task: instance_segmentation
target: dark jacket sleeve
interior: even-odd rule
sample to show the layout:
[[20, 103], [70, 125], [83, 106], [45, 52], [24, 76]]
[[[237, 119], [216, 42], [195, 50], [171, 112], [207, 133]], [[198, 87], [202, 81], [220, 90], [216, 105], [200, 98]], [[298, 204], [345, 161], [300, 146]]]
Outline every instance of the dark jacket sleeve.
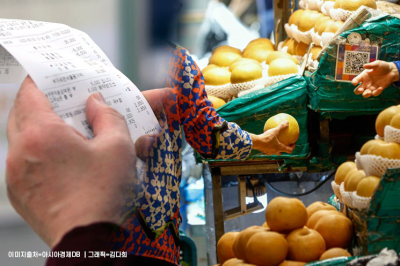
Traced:
[[[393, 63], [395, 63], [399, 72], [400, 75], [400, 61], [396, 61]], [[395, 86], [400, 87], [400, 79], [399, 81], [394, 83]]]
[[134, 257], [120, 251], [116, 252], [107, 250], [107, 242], [114, 230], [118, 230], [119, 227], [110, 223], [97, 223], [91, 225], [75, 228], [66, 234], [58, 244], [54, 248], [52, 251], [52, 256], [47, 259], [46, 266], [61, 266], [92, 265], [97, 266], [110, 265], [114, 266], [137, 265], [133, 263]]

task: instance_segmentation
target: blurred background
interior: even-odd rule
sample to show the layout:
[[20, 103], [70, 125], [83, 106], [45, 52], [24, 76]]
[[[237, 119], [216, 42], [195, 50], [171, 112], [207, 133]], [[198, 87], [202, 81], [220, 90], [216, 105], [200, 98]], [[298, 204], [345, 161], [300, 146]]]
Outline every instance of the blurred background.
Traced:
[[[155, 66], [151, 58], [154, 51], [148, 49], [147, 33], [149, 26], [149, 5], [152, 1], [140, 0], [38, 0], [0, 0], [0, 18], [35, 20], [62, 23], [87, 33], [103, 50], [114, 64], [119, 69], [135, 83], [140, 90], [154, 89]], [[187, 48], [201, 68], [206, 67], [212, 49], [220, 45], [226, 44], [243, 49], [251, 39], [259, 37], [270, 37], [274, 26], [273, 7], [273, 0], [185, 0], [178, 20], [174, 22], [172, 42]], [[35, 266], [44, 264], [44, 259], [8, 258], [8, 251], [45, 251], [50, 250], [14, 211], [8, 202], [4, 178], [7, 149], [6, 132], [7, 117], [17, 91], [18, 85], [0, 85], [0, 265]], [[198, 265], [207, 265], [207, 256], [206, 245], [204, 184], [201, 165], [196, 165], [191, 147], [185, 144], [183, 154], [183, 177], [181, 189], [182, 215], [184, 219], [182, 230], [195, 241], [198, 256]], [[236, 203], [236, 196], [232, 193], [232, 202]], [[259, 214], [259, 218], [261, 222], [263, 214]], [[228, 204], [231, 200], [225, 199]], [[228, 185], [227, 190], [232, 189]]]

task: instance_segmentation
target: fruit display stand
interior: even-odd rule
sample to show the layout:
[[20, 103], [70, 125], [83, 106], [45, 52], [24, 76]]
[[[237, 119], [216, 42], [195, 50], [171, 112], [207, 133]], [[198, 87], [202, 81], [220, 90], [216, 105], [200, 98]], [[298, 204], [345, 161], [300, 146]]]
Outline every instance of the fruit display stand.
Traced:
[[[197, 154], [197, 159], [206, 165], [205, 175], [211, 175], [213, 202], [215, 239], [216, 243], [225, 232], [224, 222], [261, 209], [262, 205], [256, 202], [248, 204], [245, 203], [246, 193], [246, 181], [244, 176], [259, 174], [299, 172], [313, 171], [318, 172], [334, 169], [348, 159], [347, 155], [328, 158], [311, 157], [308, 132], [309, 124], [309, 110], [307, 106], [308, 100], [306, 80], [301, 76], [294, 76], [263, 89], [233, 100], [217, 110], [220, 115], [230, 122], [235, 122], [243, 129], [256, 134], [261, 134], [266, 120], [270, 117], [282, 112], [292, 115], [299, 122], [300, 135], [293, 153], [276, 156], [268, 156], [254, 150], [246, 161], [230, 160], [203, 160]], [[224, 211], [222, 196], [222, 176], [238, 175], [238, 207]]]
[[[220, 115], [228, 121], [237, 123], [243, 129], [256, 134], [261, 134], [263, 130], [265, 122], [268, 118], [281, 112], [285, 112], [295, 117], [299, 124], [300, 130], [300, 136], [297, 142], [295, 151], [291, 154], [283, 154], [280, 156], [268, 156], [258, 152], [254, 151], [246, 161], [228, 160], [202, 160], [208, 165], [212, 175], [215, 232], [216, 242], [224, 233], [224, 221], [238, 217], [259, 209], [263, 207], [255, 203], [246, 205], [245, 201], [246, 193], [246, 185], [243, 175], [272, 173], [293, 172], [305, 172], [307, 168], [304, 162], [310, 153], [308, 142], [307, 117], [308, 113], [307, 108], [307, 84], [305, 80], [302, 76], [295, 76], [270, 86], [266, 89], [253, 92], [230, 102], [217, 110]], [[228, 211], [223, 212], [221, 177], [228, 175], [238, 175], [239, 189], [239, 207]]]
[[[400, 19], [377, 11], [362, 9], [359, 14], [353, 17], [345, 23], [346, 30], [340, 32], [322, 51], [317, 69], [313, 73], [308, 72], [303, 76], [294, 76], [262, 89], [237, 98], [218, 109], [218, 113], [228, 121], [235, 122], [245, 130], [257, 134], [261, 134], [266, 119], [278, 113], [287, 113], [293, 115], [300, 125], [300, 137], [293, 154], [284, 154], [280, 156], [267, 156], [254, 151], [246, 161], [224, 160], [201, 160], [205, 165], [207, 175], [211, 175], [214, 216], [215, 245], [225, 232], [224, 227], [225, 221], [259, 210], [262, 206], [257, 202], [246, 205], [246, 182], [245, 175], [273, 173], [298, 172], [320, 172], [334, 169], [343, 162], [349, 159], [354, 160], [354, 153], [344, 153], [332, 156], [331, 122], [336, 120], [343, 121], [349, 118], [355, 120], [368, 121], [375, 120], [375, 115], [384, 109], [398, 103], [400, 92], [398, 88], [391, 86], [378, 97], [365, 98], [354, 94], [354, 87], [351, 83], [336, 80], [336, 60], [338, 56], [338, 44], [344, 41], [351, 33], [358, 33], [362, 39], [367, 39], [380, 46], [378, 60], [399, 61], [400, 37], [397, 32], [400, 25]], [[348, 214], [355, 224], [358, 233], [354, 245], [357, 251], [356, 255], [372, 254], [377, 253], [385, 246], [399, 251], [400, 247], [399, 242], [398, 207], [392, 200], [399, 191], [400, 170], [389, 170], [382, 180], [381, 187], [374, 196], [369, 210], [362, 212], [350, 209]], [[222, 176], [233, 175], [238, 176], [238, 207], [224, 212], [222, 198]], [[349, 259], [336, 260], [326, 262], [319, 262], [309, 265], [346, 265]], [[363, 143], [375, 136], [371, 134], [358, 141]], [[338, 141], [339, 146], [345, 146], [349, 143]], [[317, 143], [317, 147], [311, 147], [312, 142]], [[391, 214], [382, 213], [390, 209]], [[317, 135], [313, 135], [315, 131], [319, 131]]]

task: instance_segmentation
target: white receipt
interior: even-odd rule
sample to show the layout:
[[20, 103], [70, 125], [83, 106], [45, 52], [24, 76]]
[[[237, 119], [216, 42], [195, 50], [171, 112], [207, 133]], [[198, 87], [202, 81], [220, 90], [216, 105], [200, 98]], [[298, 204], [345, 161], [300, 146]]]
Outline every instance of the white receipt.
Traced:
[[86, 120], [86, 101], [91, 93], [101, 92], [109, 105], [124, 115], [132, 137], [133, 141], [143, 135], [153, 133], [159, 129], [159, 124], [150, 106], [139, 90], [129, 79], [116, 69], [104, 53], [87, 34], [62, 24], [33, 21], [0, 19], [0, 84], [21, 83], [28, 73], [37, 85], [39, 89], [43, 91], [51, 103], [55, 112], [69, 124], [74, 127], [88, 138], [93, 138], [93, 133]]

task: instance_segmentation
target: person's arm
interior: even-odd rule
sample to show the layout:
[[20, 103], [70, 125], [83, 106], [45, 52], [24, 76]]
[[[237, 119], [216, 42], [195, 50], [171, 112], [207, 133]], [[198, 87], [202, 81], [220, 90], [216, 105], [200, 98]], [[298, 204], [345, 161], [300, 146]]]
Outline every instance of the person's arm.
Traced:
[[352, 80], [352, 84], [355, 86], [359, 85], [354, 92], [358, 95], [362, 94], [363, 97], [366, 98], [373, 96], [377, 97], [388, 87], [392, 84], [400, 86], [399, 78], [400, 66], [400, 62], [387, 62], [378, 60], [371, 63], [364, 65], [365, 70], [362, 73]]
[[257, 149], [267, 154], [279, 154], [283, 152], [291, 153], [294, 148], [286, 146], [279, 142], [278, 137], [280, 131], [288, 126], [285, 122], [278, 128], [268, 131], [263, 134], [259, 135], [250, 134], [240, 128], [237, 124], [228, 122], [218, 115], [211, 103], [207, 98], [204, 81], [201, 71], [191, 57], [187, 53], [185, 49], [181, 52], [186, 53], [184, 57], [181, 77], [182, 77], [183, 88], [180, 88], [179, 107], [183, 126], [188, 143], [202, 156], [205, 158], [241, 159], [240, 160], [246, 159], [250, 154], [252, 149]]

